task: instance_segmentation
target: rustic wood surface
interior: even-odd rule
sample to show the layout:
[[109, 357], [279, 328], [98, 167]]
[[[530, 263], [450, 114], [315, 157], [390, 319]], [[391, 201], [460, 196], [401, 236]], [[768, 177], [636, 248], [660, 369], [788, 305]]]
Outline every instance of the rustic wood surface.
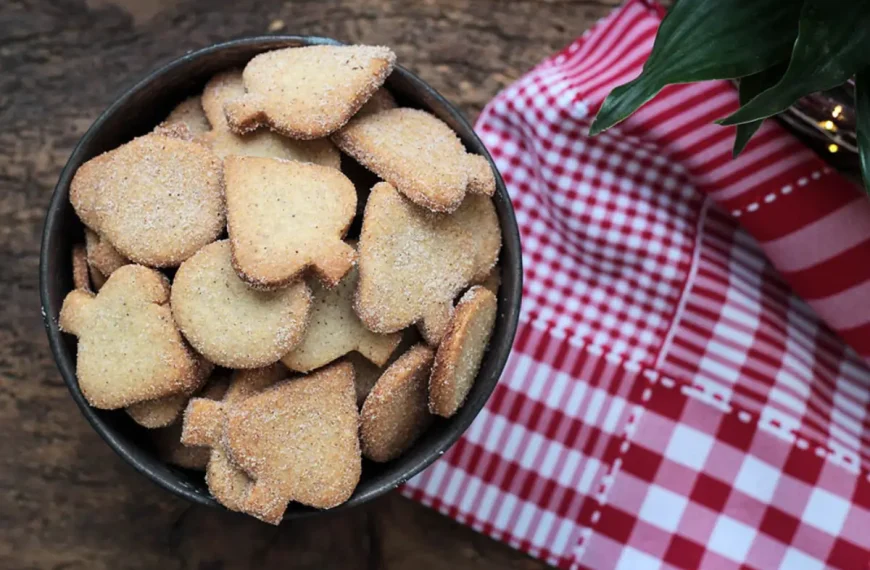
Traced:
[[544, 565], [394, 494], [352, 511], [274, 528], [234, 515], [192, 506], [163, 491], [132, 470], [99, 439], [75, 408], [50, 356], [39, 314], [37, 267], [43, 215], [57, 176], [78, 138], [120, 90], [150, 70], [186, 51], [231, 38], [274, 32], [326, 35], [346, 41], [392, 45], [403, 64], [414, 70], [473, 118], [493, 95], [547, 55], [564, 46], [614, 6], [619, 0], [461, 0], [416, 2], [408, 0], [322, 0], [240, 2], [236, 0], [2, 0], [0, 8], [0, 376], [0, 569], [84, 569], [374, 568], [463, 569], [481, 568], [534, 569]]

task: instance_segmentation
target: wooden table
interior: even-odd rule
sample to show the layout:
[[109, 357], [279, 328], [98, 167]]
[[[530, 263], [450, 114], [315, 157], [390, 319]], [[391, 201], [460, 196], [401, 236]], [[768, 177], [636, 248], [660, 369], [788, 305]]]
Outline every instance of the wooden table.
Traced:
[[449, 569], [498, 568], [539, 568], [543, 565], [394, 493], [353, 511], [273, 528], [237, 515], [195, 507], [159, 489], [120, 460], [89, 427], [72, 402], [49, 353], [39, 313], [37, 266], [43, 215], [55, 181], [74, 144], [102, 109], [126, 86], [158, 65], [187, 51], [227, 39], [273, 32], [325, 35], [346, 41], [392, 45], [400, 59], [473, 118], [491, 97], [547, 55], [559, 49], [608, 12], [619, 0], [458, 0], [442, 1], [378, 0], [298, 1], [180, 0], [4, 0], [0, 5], [0, 267], [0, 451], [0, 568], [80, 569], [381, 568]]

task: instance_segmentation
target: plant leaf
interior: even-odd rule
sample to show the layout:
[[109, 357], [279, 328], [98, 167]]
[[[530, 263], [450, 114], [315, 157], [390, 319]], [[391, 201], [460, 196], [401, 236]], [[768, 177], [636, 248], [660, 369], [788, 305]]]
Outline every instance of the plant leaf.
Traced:
[[604, 101], [589, 131], [594, 135], [625, 119], [668, 84], [741, 77], [759, 72], [787, 59], [797, 33], [797, 24], [800, 11], [800, 2], [796, 0], [680, 0], [670, 11], [660, 25], [653, 48], [640, 76], [634, 80], [613, 90]]
[[865, 191], [870, 193], [870, 67], [865, 67], [856, 74], [856, 90], [857, 137], [859, 148], [859, 154]]
[[[782, 62], [774, 66], [755, 74], [744, 77], [740, 80], [739, 89], [739, 103], [743, 105], [778, 82], [786, 70], [788, 62]], [[733, 153], [734, 157], [738, 156], [744, 149], [746, 145], [764, 121], [760, 120], [737, 125]]]
[[806, 0], [800, 18], [799, 31], [788, 68], [778, 83], [760, 94], [720, 123], [726, 125], [745, 123], [768, 117], [783, 111], [805, 95], [833, 88], [845, 82], [859, 69], [870, 63], [870, 2], [850, 0]]

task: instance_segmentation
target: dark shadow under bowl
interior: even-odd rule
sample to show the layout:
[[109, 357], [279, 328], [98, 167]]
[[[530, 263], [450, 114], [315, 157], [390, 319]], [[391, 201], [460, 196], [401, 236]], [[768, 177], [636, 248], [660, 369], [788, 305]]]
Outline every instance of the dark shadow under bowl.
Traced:
[[[219, 506], [206, 489], [202, 474], [167, 465], [158, 459], [145, 430], [137, 425], [122, 411], [98, 411], [88, 405], [79, 389], [75, 373], [76, 338], [60, 332], [57, 320], [64, 297], [72, 289], [71, 266], [71, 246], [83, 242], [83, 227], [68, 200], [70, 182], [80, 164], [151, 130], [184, 98], [199, 93], [209, 78], [218, 72], [243, 65], [256, 54], [281, 47], [317, 44], [339, 44], [333, 40], [315, 37], [272, 36], [242, 39], [212, 46], [186, 55], [158, 69], [124, 93], [96, 120], [77, 145], [61, 174], [50, 203], [44, 226], [40, 262], [40, 292], [44, 322], [54, 357], [74, 400], [95, 430], [128, 463], [161, 486], [182, 497], [202, 505]], [[406, 454], [384, 465], [365, 461], [361, 480], [351, 499], [340, 508], [358, 505], [394, 488], [422, 470], [447, 450], [469, 426], [492, 392], [506, 363], [515, 335], [520, 305], [522, 272], [519, 235], [513, 211], [501, 177], [497, 175], [497, 192], [494, 199], [504, 238], [501, 255], [502, 279], [496, 328], [477, 380], [465, 404], [453, 418], [436, 422]], [[460, 137], [468, 150], [491, 159], [484, 146], [460, 112], [420, 78], [398, 65], [386, 85], [401, 104], [428, 110], [446, 122]], [[292, 503], [284, 518], [294, 518], [318, 512]]]

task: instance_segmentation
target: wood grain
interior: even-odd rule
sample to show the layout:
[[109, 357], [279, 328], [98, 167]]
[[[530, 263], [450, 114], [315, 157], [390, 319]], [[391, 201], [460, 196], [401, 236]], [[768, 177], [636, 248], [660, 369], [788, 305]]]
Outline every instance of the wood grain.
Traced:
[[102, 109], [124, 88], [150, 70], [188, 50], [231, 38], [275, 32], [328, 35], [345, 41], [393, 45], [401, 60], [474, 118], [493, 95], [546, 56], [564, 46], [617, 4], [618, 0], [462, 0], [413, 2], [402, 0], [319, 0], [239, 2], [232, 0], [5, 0], [0, 9], [0, 296], [4, 308], [0, 323], [0, 460], [0, 568], [76, 569], [365, 568], [470, 569], [475, 568], [539, 568], [543, 565], [393, 493], [363, 508], [274, 529], [241, 516], [193, 507], [154, 486], [113, 454], [84, 421], [72, 402], [50, 356], [39, 314], [37, 267], [42, 220], [56, 177], [75, 143]]

